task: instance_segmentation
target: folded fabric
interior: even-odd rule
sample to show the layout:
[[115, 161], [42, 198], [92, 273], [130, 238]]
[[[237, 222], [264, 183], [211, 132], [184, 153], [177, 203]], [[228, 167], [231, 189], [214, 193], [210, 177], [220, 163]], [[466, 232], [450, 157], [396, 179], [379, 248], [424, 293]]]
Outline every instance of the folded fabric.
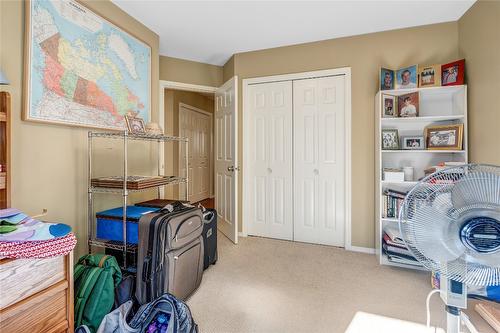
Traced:
[[0, 225], [11, 224], [17, 224], [21, 222], [26, 218], [29, 216], [14, 208], [9, 208], [7, 209], [0, 210]]
[[8, 209], [0, 210], [0, 241], [10, 242], [23, 241], [42, 241], [67, 236], [71, 231], [71, 227], [65, 224], [55, 223], [46, 223], [34, 219], [14, 208], [10, 208]]
[[69, 233], [68, 235], [50, 240], [40, 241], [32, 241], [28, 242], [24, 241], [12, 242], [8, 242], [0, 241], [0, 258], [14, 258], [18, 259], [35, 258], [39, 259], [65, 255], [71, 252], [74, 248], [77, 242], [75, 235], [73, 233]]

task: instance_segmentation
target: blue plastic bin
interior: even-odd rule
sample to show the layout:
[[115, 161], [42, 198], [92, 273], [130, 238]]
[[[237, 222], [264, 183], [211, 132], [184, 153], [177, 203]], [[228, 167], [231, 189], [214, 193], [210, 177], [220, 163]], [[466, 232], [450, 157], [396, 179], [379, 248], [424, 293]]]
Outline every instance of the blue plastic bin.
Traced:
[[[96, 235], [98, 239], [118, 241], [123, 241], [123, 206], [96, 213], [97, 225]], [[138, 244], [138, 222], [141, 217], [146, 214], [158, 211], [158, 208], [135, 206], [127, 206], [127, 243], [134, 244]]]

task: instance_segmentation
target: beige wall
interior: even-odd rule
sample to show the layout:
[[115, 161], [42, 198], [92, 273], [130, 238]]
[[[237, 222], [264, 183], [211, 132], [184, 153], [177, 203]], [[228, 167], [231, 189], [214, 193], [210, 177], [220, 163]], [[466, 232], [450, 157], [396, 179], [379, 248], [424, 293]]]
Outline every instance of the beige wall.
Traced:
[[[12, 93], [12, 205], [31, 214], [40, 213], [44, 207], [48, 209], [47, 220], [59, 221], [71, 225], [78, 237], [77, 256], [86, 250], [87, 184], [87, 128], [80, 128], [21, 121], [22, 101], [24, 21], [23, 1], [0, 1], [0, 66], [12, 84], [0, 87]], [[158, 89], [156, 89], [158, 80], [158, 53], [159, 39], [157, 35], [129, 16], [109, 1], [85, 1], [85, 5], [136, 36], [152, 47], [152, 118], [158, 120]], [[109, 156], [116, 153], [106, 150], [98, 154]], [[106, 170], [106, 165], [99, 166], [102, 171]], [[134, 163], [140, 170], [145, 167]], [[107, 149], [113, 147], [106, 144]]]
[[[378, 78], [380, 66], [397, 68], [413, 64], [425, 64], [444, 63], [456, 59], [458, 55], [458, 23], [454, 22], [357, 36], [238, 54], [234, 55], [234, 72], [241, 80], [247, 78], [343, 67], [351, 67], [352, 75], [352, 246], [374, 247], [374, 103], [375, 95], [378, 90]], [[240, 137], [239, 157], [242, 161], [242, 131], [245, 127], [242, 121], [242, 95], [240, 90], [239, 121]], [[242, 185], [242, 179], [240, 179], [240, 189]], [[240, 208], [242, 195], [240, 194]], [[240, 209], [240, 222], [242, 218]]]
[[225, 82], [227, 81], [233, 77], [235, 73], [235, 56], [231, 56], [231, 58], [224, 64], [223, 69], [223, 82]]
[[[165, 92], [165, 122], [163, 125], [165, 129], [165, 134], [179, 136], [179, 104], [183, 103], [205, 111], [210, 113], [214, 113], [214, 98], [198, 93], [194, 92], [166, 89]], [[178, 143], [165, 143], [165, 171], [167, 175], [178, 175], [178, 166], [179, 148]], [[167, 188], [166, 195], [167, 198], [176, 199], [178, 198], [178, 186], [172, 186]]]
[[208, 64], [164, 56], [160, 56], [160, 72], [159, 76], [160, 80], [172, 81], [193, 84], [218, 87], [223, 83], [223, 70], [221, 66], [212, 65]]
[[468, 88], [469, 149], [471, 162], [496, 164], [500, 166], [500, 106], [494, 100], [500, 91], [500, 1], [478, 1], [471, 8], [459, 21], [459, 56], [465, 58], [466, 77]]

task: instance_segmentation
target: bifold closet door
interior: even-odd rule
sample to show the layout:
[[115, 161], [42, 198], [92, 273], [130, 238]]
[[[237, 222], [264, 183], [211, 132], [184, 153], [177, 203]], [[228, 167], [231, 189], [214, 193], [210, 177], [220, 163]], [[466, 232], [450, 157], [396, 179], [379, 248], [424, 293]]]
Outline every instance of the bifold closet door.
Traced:
[[345, 154], [344, 129], [345, 105], [345, 76], [333, 76], [322, 78], [298, 80], [293, 82], [294, 156], [294, 240], [305, 242], [337, 246], [344, 246], [344, 158]]
[[244, 129], [250, 133], [247, 137], [249, 141], [249, 155], [250, 159], [249, 170], [243, 170], [249, 175], [245, 177], [247, 183], [245, 184], [249, 210], [246, 214], [248, 221], [248, 233], [252, 235], [289, 240], [293, 239], [292, 204], [292, 98], [292, 81], [250, 85], [246, 111], [252, 113], [245, 119], [251, 119]]

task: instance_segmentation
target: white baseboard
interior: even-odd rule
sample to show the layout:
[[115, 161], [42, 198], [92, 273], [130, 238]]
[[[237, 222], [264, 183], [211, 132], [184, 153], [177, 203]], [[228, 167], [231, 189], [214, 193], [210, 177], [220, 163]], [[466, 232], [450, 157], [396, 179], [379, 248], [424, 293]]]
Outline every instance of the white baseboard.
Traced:
[[344, 248], [349, 251], [357, 252], [369, 254], [375, 254], [376, 252], [377, 251], [373, 248], [362, 247], [354, 246], [351, 246]]
[[248, 235], [242, 232], [238, 232], [238, 237], [247, 237]]

